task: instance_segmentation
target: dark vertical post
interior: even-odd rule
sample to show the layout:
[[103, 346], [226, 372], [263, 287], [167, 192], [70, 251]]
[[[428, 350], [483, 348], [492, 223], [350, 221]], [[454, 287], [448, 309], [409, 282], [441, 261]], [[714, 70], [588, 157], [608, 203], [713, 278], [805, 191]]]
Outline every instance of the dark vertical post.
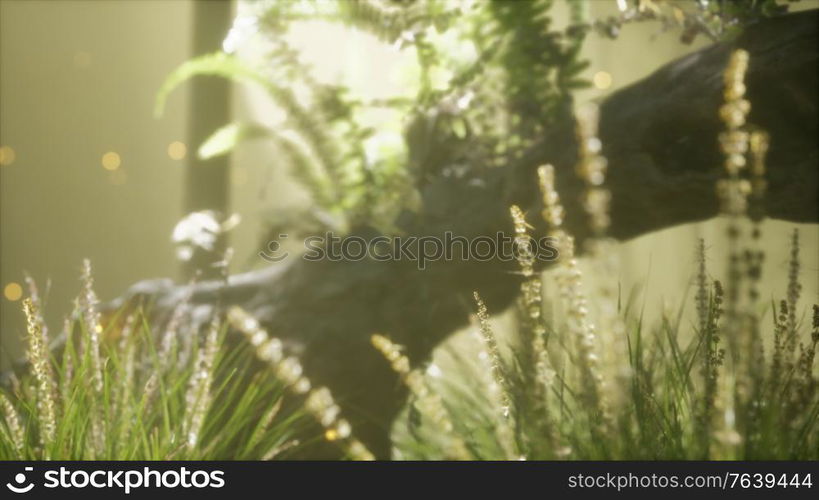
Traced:
[[[189, 153], [186, 167], [184, 209], [186, 215], [194, 211], [210, 209], [227, 215], [229, 207], [229, 155], [206, 160], [197, 159], [196, 150], [210, 134], [230, 121], [230, 82], [221, 78], [200, 77], [192, 80], [189, 107], [188, 140]], [[193, 4], [193, 56], [211, 53], [219, 50], [232, 22], [232, 2], [228, 0], [195, 0]], [[218, 252], [207, 256], [198, 251], [192, 260], [183, 264], [182, 277], [188, 281], [198, 269], [202, 271], [202, 278], [215, 277], [219, 272], [210, 265], [218, 260], [227, 243], [223, 236], [217, 248]]]

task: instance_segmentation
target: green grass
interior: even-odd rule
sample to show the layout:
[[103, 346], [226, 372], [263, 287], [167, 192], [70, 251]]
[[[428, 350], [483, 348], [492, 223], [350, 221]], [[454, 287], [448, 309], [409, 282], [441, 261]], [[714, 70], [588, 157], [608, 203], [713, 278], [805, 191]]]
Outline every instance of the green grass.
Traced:
[[[708, 278], [703, 244], [695, 294], [655, 325], [646, 325], [640, 304], [612, 296], [604, 286], [586, 293], [581, 277], [570, 257], [557, 272], [525, 280], [515, 328], [497, 336], [481, 303], [474, 327], [477, 339], [462, 339], [437, 353], [434, 366], [412, 367], [403, 361], [400, 347], [379, 336], [375, 344], [391, 360], [413, 393], [405, 415], [393, 429], [396, 459], [819, 459], [819, 394], [814, 360], [819, 334], [819, 314], [815, 305], [812, 324], [798, 311], [799, 283], [798, 241], [794, 237], [786, 299], [772, 306], [750, 300], [732, 299], [728, 289]], [[153, 332], [141, 310], [124, 310], [108, 320], [105, 330], [89, 305], [95, 301], [87, 273], [86, 286], [72, 320], [66, 324], [72, 340], [60, 349], [44, 349], [47, 341], [36, 294], [26, 301], [29, 335], [29, 370], [0, 397], [0, 459], [254, 459], [310, 457], [294, 438], [335, 403], [316, 404], [329, 396], [310, 386], [298, 368], [287, 374], [294, 360], [271, 354], [268, 344], [274, 341], [240, 310], [227, 315], [232, 327], [245, 332], [248, 342], [225, 343], [227, 327], [215, 321], [194, 337], [175, 320], [160, 334]], [[315, 433], [315, 442], [329, 439], [347, 446], [351, 459], [369, 456], [341, 418]], [[298, 410], [281, 410], [280, 403], [286, 387], [314, 402]], [[558, 289], [563, 299], [559, 305], [541, 300], [539, 281]], [[734, 285], [749, 291], [754, 281], [742, 275]], [[685, 309], [693, 303], [698, 321], [686, 321]]]
[[[386, 331], [372, 342], [388, 359], [412, 393], [406, 413], [394, 428], [395, 457], [413, 459], [819, 459], [819, 395], [815, 358], [819, 334], [819, 309], [814, 305], [812, 324], [800, 320], [798, 240], [794, 237], [788, 284], [781, 301], [770, 306], [759, 300], [759, 209], [750, 221], [745, 214], [764, 205], [764, 158], [768, 140], [759, 130], [747, 135], [744, 75], [748, 54], [738, 50], [726, 70], [725, 134], [719, 138], [727, 172], [717, 185], [723, 213], [732, 217], [732, 229], [725, 243], [732, 258], [724, 285], [709, 278], [702, 242], [699, 269], [695, 271], [696, 293], [655, 324], [645, 323], [643, 310], [618, 295], [614, 282], [587, 289], [574, 256], [573, 242], [561, 227], [563, 216], [550, 166], [539, 171], [547, 225], [561, 244], [560, 268], [546, 280], [522, 260], [523, 283], [515, 328], [497, 336], [477, 294], [476, 341], [464, 342], [437, 354], [450, 360], [447, 364], [413, 367]], [[162, 326], [152, 325], [140, 309], [125, 309], [102, 325], [87, 264], [78, 305], [63, 329], [69, 341], [52, 350], [34, 284], [25, 305], [28, 322], [28, 369], [0, 395], [0, 459], [258, 459], [308, 457], [310, 442], [295, 442], [306, 428], [315, 430], [314, 442], [333, 441], [353, 459], [371, 458], [326, 390], [309, 384], [296, 357], [285, 357], [280, 344], [240, 309], [227, 313], [231, 328], [243, 332], [248, 342], [226, 343], [228, 327], [217, 317], [199, 331], [183, 315]], [[276, 132], [238, 125], [219, 129], [200, 152], [205, 156], [226, 153], [243, 138], [268, 135], [288, 152], [318, 205], [333, 213], [391, 230], [399, 199], [412, 200], [412, 173], [400, 169], [401, 148], [371, 164], [360, 143], [372, 133], [358, 124], [364, 104], [346, 99], [316, 99], [317, 105], [304, 109], [287, 90], [232, 56], [219, 53], [187, 62], [168, 78], [157, 101], [160, 109], [168, 93], [185, 79], [202, 74], [258, 83], [295, 118], [295, 128], [312, 154], [306, 156]], [[616, 276], [605, 244], [610, 202], [595, 124], [578, 117], [579, 161], [576, 169], [584, 186], [584, 208], [597, 246], [588, 253], [598, 276]], [[493, 67], [523, 77], [524, 88], [539, 80], [543, 96], [567, 94], [574, 84], [570, 77], [555, 87], [547, 76], [558, 70], [572, 77], [583, 66], [569, 50], [565, 64], [548, 63], [537, 80], [529, 66], [518, 64], [517, 44], [510, 44]], [[485, 144], [504, 154], [534, 140], [548, 117], [541, 114], [511, 131], [497, 125], [497, 112], [484, 124], [484, 113], [462, 115], [486, 131]], [[434, 1], [420, 20], [428, 26], [457, 13], [467, 34], [476, 26], [495, 26], [501, 33], [521, 30], [519, 13], [481, 9], [467, 16]], [[410, 13], [368, 8], [334, 13], [338, 19], [397, 40]], [[508, 103], [492, 82], [476, 86], [476, 68], [468, 65], [450, 94], [469, 89], [496, 111]], [[308, 75], [276, 30], [268, 26], [278, 47], [273, 65]], [[428, 60], [420, 62], [422, 97], [431, 99], [428, 70], [439, 65], [436, 45], [419, 36]], [[326, 114], [349, 125], [342, 134], [328, 134], [320, 117]], [[292, 410], [282, 403], [286, 390], [303, 398], [303, 407]], [[512, 207], [517, 234], [527, 231], [522, 210]], [[553, 304], [543, 300], [542, 288], [558, 289], [561, 300]], [[523, 27], [540, 37], [542, 26], [532, 16]], [[289, 13], [279, 2], [269, 10], [270, 19]], [[307, 89], [321, 96], [328, 90], [307, 79]], [[687, 323], [685, 310], [693, 305], [698, 319]], [[406, 101], [380, 102], [403, 112]], [[750, 172], [745, 172], [745, 150], [750, 151]], [[400, 30], [391, 35], [382, 33], [386, 24]], [[522, 119], [510, 109], [509, 123]]]
[[[566, 268], [550, 274], [544, 285], [557, 287], [566, 300], [561, 304], [525, 303], [526, 287], [542, 278], [538, 275], [525, 285], [516, 329], [496, 336], [479, 302], [478, 339], [461, 339], [436, 357], [433, 368], [423, 371], [423, 382], [447, 409], [444, 418], [428, 415], [419, 396], [395, 428], [394, 437], [399, 458], [427, 460], [436, 459], [711, 460], [819, 459], [819, 384], [816, 377], [815, 356], [819, 335], [819, 308], [813, 305], [813, 321], [803, 320], [798, 308], [798, 251], [791, 253], [791, 280], [782, 302], [772, 308], [749, 299], [732, 306], [729, 290], [707, 278], [703, 252], [697, 293], [651, 326], [642, 321], [644, 311], [631, 301], [621, 305], [619, 296], [608, 310], [606, 290], [595, 290], [588, 301], [579, 300], [583, 284], [575, 274], [574, 289], [566, 289]], [[685, 308], [702, 296], [700, 321], [686, 321]], [[744, 275], [734, 285], [746, 292], [754, 283]], [[542, 335], [542, 364], [538, 367], [535, 335]], [[605, 310], [614, 311], [614, 317], [605, 318]], [[539, 314], [531, 315], [533, 304]]]
[[29, 336], [29, 367], [27, 373], [14, 381], [12, 390], [0, 394], [2, 421], [0, 428], [0, 459], [74, 459], [162, 460], [175, 459], [264, 459], [285, 456], [293, 449], [292, 433], [303, 424], [300, 411], [286, 413], [279, 408], [284, 385], [265, 371], [251, 371], [254, 353], [247, 344], [232, 346], [224, 344], [226, 328], [216, 323], [210, 325], [203, 341], [186, 342], [179, 323], [157, 337], [139, 310], [113, 318], [105, 330], [87, 306], [92, 293], [88, 282], [73, 319], [65, 324], [72, 337], [61, 349], [45, 349], [47, 340], [35, 293], [26, 302]]
[[[619, 285], [606, 278], [618, 275], [612, 244], [606, 238], [609, 194], [600, 185], [598, 151], [581, 149], [580, 170], [591, 231], [586, 254], [599, 283], [591, 290], [585, 285], [572, 238], [562, 227], [563, 212], [550, 165], [538, 169], [545, 219], [561, 253], [556, 269], [543, 278], [522, 246], [529, 226], [520, 207], [510, 206], [517, 240], [522, 281], [516, 328], [499, 337], [477, 292], [476, 340], [469, 349], [452, 349], [444, 377], [437, 366], [411, 366], [401, 347], [373, 331], [372, 346], [384, 354], [411, 394], [407, 412], [393, 431], [396, 459], [647, 459], [819, 459], [819, 382], [816, 375], [816, 352], [819, 341], [819, 306], [814, 305], [811, 323], [802, 320], [798, 232], [792, 234], [787, 286], [781, 301], [770, 306], [758, 297], [763, 264], [760, 203], [764, 198], [764, 158], [768, 137], [759, 131], [747, 135], [740, 125], [743, 120], [727, 120], [721, 148], [726, 155], [726, 176], [715, 186], [729, 224], [724, 243], [729, 255], [725, 283], [709, 278], [704, 240], [699, 242], [694, 297], [681, 301], [674, 314], [662, 313], [658, 324], [646, 324], [643, 309], [619, 295]], [[326, 388], [312, 386], [296, 357], [286, 355], [279, 340], [268, 335], [255, 318], [235, 306], [225, 316], [231, 328], [242, 333], [247, 342], [227, 346], [221, 313], [205, 328], [191, 328], [180, 313], [154, 334], [141, 310], [123, 310], [103, 328], [87, 262], [83, 274], [84, 287], [71, 320], [66, 325], [68, 340], [62, 350], [51, 350], [34, 285], [24, 306], [28, 321], [28, 371], [1, 400], [0, 459], [256, 459], [297, 456], [309, 459], [309, 445], [331, 440], [350, 459], [372, 459]], [[747, 53], [736, 51], [726, 71], [727, 104], [746, 114], [748, 108], [739, 104]], [[285, 389], [304, 403], [296, 412], [279, 411]], [[578, 116], [581, 144], [591, 144], [596, 126]], [[749, 149], [753, 166], [749, 179], [739, 173], [746, 159], [730, 152]], [[296, 444], [293, 435], [304, 435], [304, 416], [315, 431], [313, 440]], [[544, 302], [543, 287], [558, 290], [559, 303]], [[694, 306], [696, 321], [686, 321], [685, 308]]]

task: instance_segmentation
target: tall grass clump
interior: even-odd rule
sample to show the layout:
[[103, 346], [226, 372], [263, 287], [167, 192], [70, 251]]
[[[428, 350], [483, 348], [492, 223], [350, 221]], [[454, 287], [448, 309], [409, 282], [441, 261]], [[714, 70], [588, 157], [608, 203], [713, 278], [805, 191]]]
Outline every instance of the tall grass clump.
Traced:
[[263, 459], [285, 457], [294, 449], [293, 435], [302, 425], [302, 411], [282, 409], [283, 384], [274, 377], [248, 369], [255, 356], [245, 343], [226, 343], [226, 326], [217, 310], [201, 334], [191, 319], [185, 300], [178, 306], [168, 327], [162, 330], [153, 329], [140, 306], [128, 306], [105, 319], [99, 312], [89, 264], [83, 266], [83, 290], [58, 340], [49, 339], [36, 286], [28, 279], [30, 295], [23, 306], [27, 321], [27, 362], [25, 372], [12, 376], [0, 394], [0, 459], [38, 460], [42, 459], [63, 460], [106, 459], [131, 460], [202, 459]]
[[[761, 247], [766, 154], [770, 142], [765, 132], [750, 130], [746, 122], [751, 105], [745, 98], [744, 73], [749, 63], [746, 51], [733, 53], [725, 72], [725, 104], [718, 112], [726, 128], [719, 138], [724, 158], [724, 174], [715, 187], [727, 225], [724, 243], [728, 254], [725, 280], [714, 279], [708, 270], [705, 240], [698, 241], [693, 296], [694, 321], [685, 322], [686, 298], [672, 313], [664, 312], [658, 324], [647, 324], [630, 299], [623, 304], [613, 283], [605, 281], [617, 278], [616, 266], [605, 246], [609, 199], [605, 184], [605, 163], [588, 114], [578, 116], [579, 162], [576, 171], [587, 188], [583, 199], [591, 235], [584, 245], [591, 269], [604, 270], [596, 290], [587, 291], [575, 252], [574, 238], [563, 227], [564, 210], [554, 186], [555, 169], [547, 164], [538, 170], [542, 196], [542, 216], [560, 252], [559, 262], [546, 281], [534, 272], [526, 251], [518, 252], [523, 280], [517, 327], [503, 337], [492, 332], [485, 304], [475, 295], [481, 336], [494, 338], [490, 367], [452, 352], [451, 373], [428, 375], [426, 383], [440, 394], [457, 434], [477, 459], [819, 459], [819, 392], [817, 388], [816, 351], [819, 340], [819, 306], [814, 305], [812, 321], [802, 321], [798, 231], [791, 234], [788, 283], [781, 300], [769, 308], [760, 300], [759, 285], [765, 263]], [[408, 459], [448, 458], [439, 441], [424, 437], [424, 419], [410, 419], [410, 433], [397, 432], [397, 454]], [[520, 207], [510, 209], [517, 237], [525, 237], [528, 225]], [[504, 419], [497, 419], [497, 385], [510, 405]], [[553, 285], [559, 293], [560, 304], [543, 301], [542, 288]], [[515, 457], [508, 453], [510, 429]]]

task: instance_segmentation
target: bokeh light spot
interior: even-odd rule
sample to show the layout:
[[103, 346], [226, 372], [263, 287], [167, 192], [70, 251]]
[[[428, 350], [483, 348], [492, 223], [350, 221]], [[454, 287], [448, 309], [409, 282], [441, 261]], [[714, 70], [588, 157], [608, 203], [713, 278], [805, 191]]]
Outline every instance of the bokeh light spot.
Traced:
[[0, 165], [4, 166], [11, 165], [14, 161], [16, 157], [16, 153], [12, 147], [3, 145], [5, 146], [0, 147]]
[[185, 158], [187, 153], [187, 148], [185, 144], [179, 141], [175, 141], [170, 143], [167, 149], [167, 153], [170, 158], [174, 160], [181, 160]]
[[113, 171], [119, 168], [121, 164], [121, 160], [119, 155], [114, 152], [106, 152], [102, 157], [101, 161], [102, 165], [106, 170]]
[[599, 71], [593, 75], [593, 83], [596, 88], [603, 90], [610, 88], [612, 84], [613, 80], [611, 74], [605, 71]]
[[19, 300], [22, 296], [23, 292], [22, 288], [20, 284], [15, 282], [9, 282], [4, 288], [4, 295], [7, 300], [11, 301], [15, 301]]

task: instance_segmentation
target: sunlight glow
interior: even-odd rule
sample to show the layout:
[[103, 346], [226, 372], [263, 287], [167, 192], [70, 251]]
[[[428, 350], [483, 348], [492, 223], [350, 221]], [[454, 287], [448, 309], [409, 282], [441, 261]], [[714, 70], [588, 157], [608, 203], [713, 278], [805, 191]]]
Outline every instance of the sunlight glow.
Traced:
[[600, 71], [594, 74], [593, 79], [594, 86], [598, 89], [603, 90], [610, 88], [612, 84], [613, 80], [611, 74], [605, 71]]
[[187, 148], [185, 144], [179, 141], [175, 141], [170, 143], [167, 149], [167, 153], [170, 158], [174, 160], [181, 160], [185, 158], [187, 153]]
[[121, 164], [121, 160], [119, 155], [114, 152], [106, 152], [102, 157], [101, 161], [102, 165], [106, 170], [113, 171], [119, 168]]
[[4, 295], [7, 300], [11, 301], [15, 301], [19, 300], [22, 296], [23, 292], [21, 285], [15, 282], [9, 282], [4, 288]]
[[11, 165], [15, 161], [16, 155], [14, 149], [9, 146], [2, 146], [0, 149], [0, 165], [4, 166]]

